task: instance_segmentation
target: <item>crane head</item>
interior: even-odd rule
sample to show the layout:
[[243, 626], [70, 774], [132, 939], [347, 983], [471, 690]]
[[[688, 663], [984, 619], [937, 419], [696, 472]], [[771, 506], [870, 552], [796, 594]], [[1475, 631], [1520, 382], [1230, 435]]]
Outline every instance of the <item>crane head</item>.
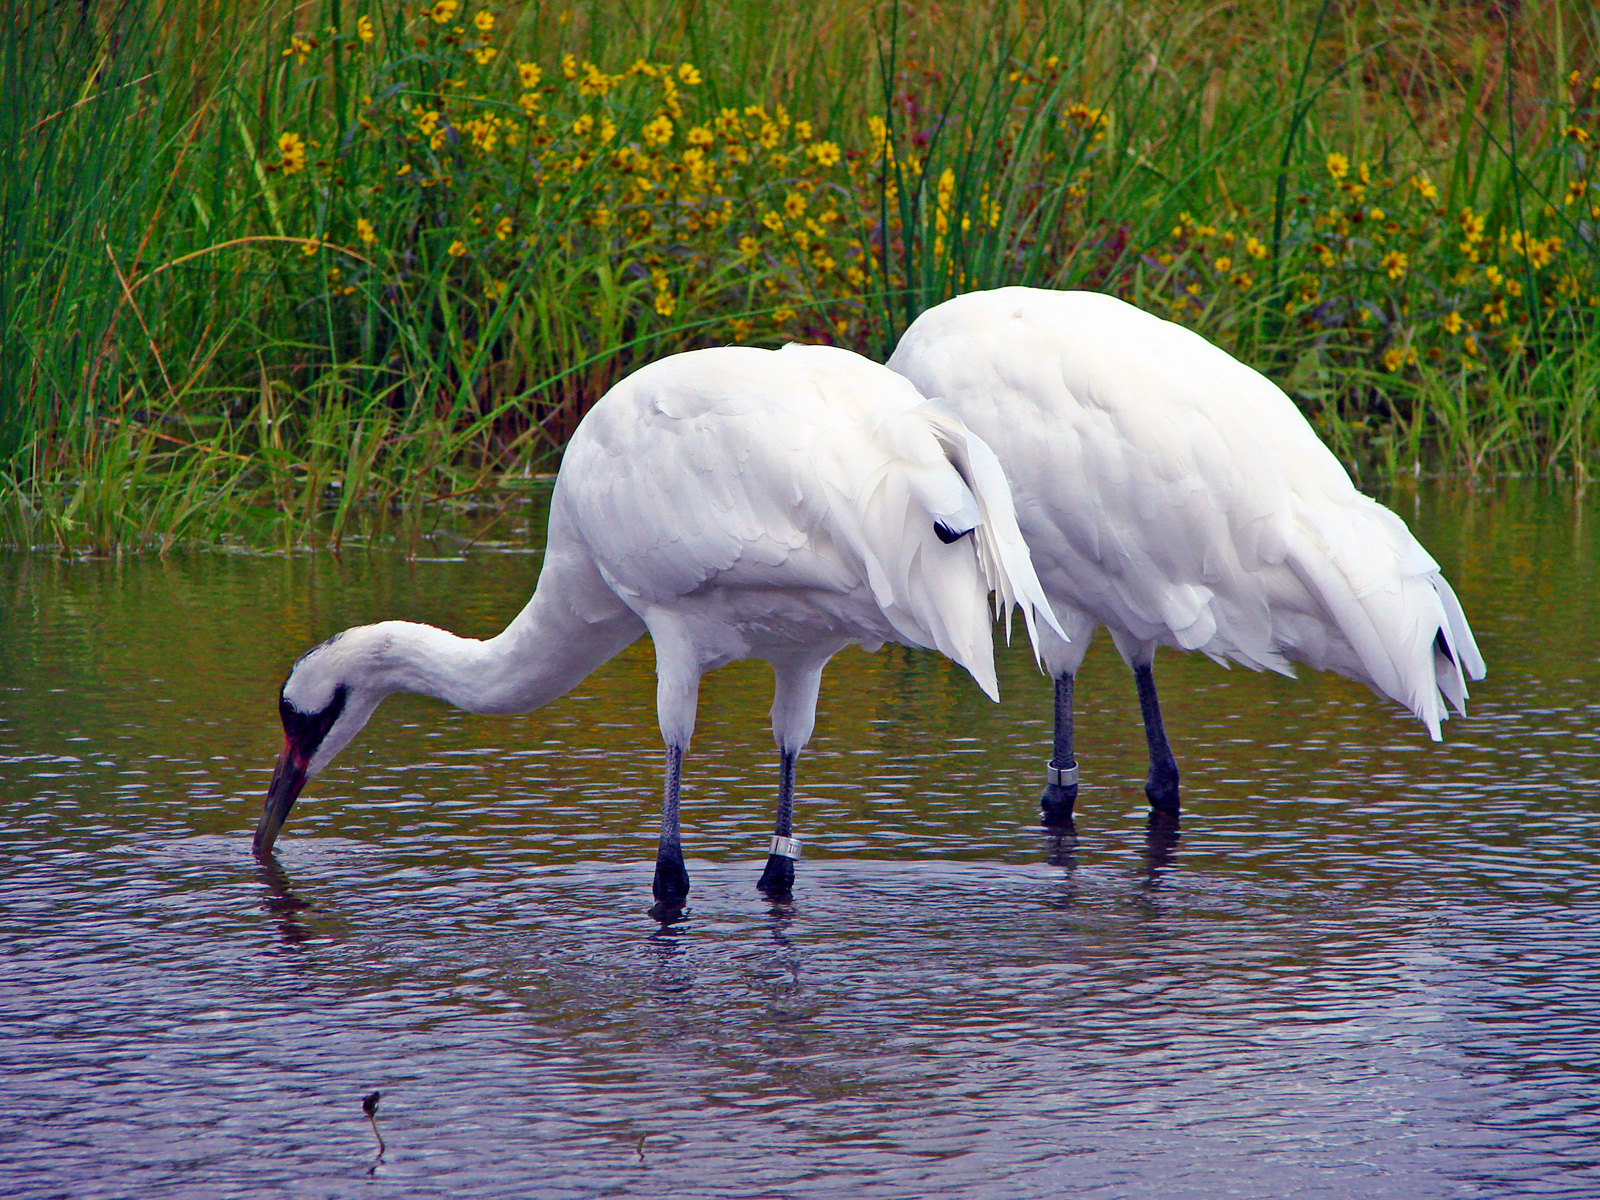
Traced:
[[365, 724], [378, 698], [351, 683], [351, 645], [338, 645], [345, 634], [338, 634], [303, 654], [294, 665], [280, 692], [279, 711], [284, 737], [252, 845], [257, 858], [266, 858], [303, 787], [346, 745]]

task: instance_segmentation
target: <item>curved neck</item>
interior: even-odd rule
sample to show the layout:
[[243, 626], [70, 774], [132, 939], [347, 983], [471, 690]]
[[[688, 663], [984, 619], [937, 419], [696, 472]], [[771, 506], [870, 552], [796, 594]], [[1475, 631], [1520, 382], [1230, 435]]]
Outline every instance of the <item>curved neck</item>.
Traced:
[[403, 690], [431, 695], [472, 713], [508, 713], [529, 711], [559, 697], [645, 632], [645, 624], [610, 591], [585, 557], [564, 555], [547, 558], [537, 589], [524, 608], [497, 637], [485, 640], [463, 638], [432, 626], [394, 620], [371, 628], [381, 632], [384, 645], [379, 670], [386, 691]]

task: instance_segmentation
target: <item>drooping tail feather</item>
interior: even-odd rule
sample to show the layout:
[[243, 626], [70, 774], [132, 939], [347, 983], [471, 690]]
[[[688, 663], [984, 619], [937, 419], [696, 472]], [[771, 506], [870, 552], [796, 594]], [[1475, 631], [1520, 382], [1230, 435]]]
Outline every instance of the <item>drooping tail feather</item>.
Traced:
[[848, 540], [855, 545], [880, 608], [904, 640], [937, 649], [964, 667], [990, 698], [998, 699], [988, 595], [992, 591], [1008, 617], [1012, 608], [1021, 608], [1037, 654], [1037, 619], [1041, 612], [1047, 624], [1061, 633], [1038, 580], [1018, 525], [1008, 482], [991, 449], [946, 411], [922, 402], [889, 416], [879, 425], [879, 433], [894, 450], [894, 466], [874, 475], [852, 503], [839, 506], [836, 514], [852, 528]]
[[1408, 708], [1426, 726], [1433, 741], [1441, 740], [1441, 723], [1453, 708], [1464, 715], [1468, 679], [1484, 678], [1485, 665], [1456, 596], [1436, 564], [1393, 513], [1368, 500], [1367, 523], [1344, 523], [1338, 539], [1317, 536], [1329, 526], [1302, 525], [1303, 542], [1291, 545], [1286, 563], [1326, 611], [1347, 645], [1329, 644], [1319, 652], [1308, 646], [1295, 646], [1293, 655], [1312, 666], [1356, 678]]
[[980, 521], [972, 531], [985, 581], [1005, 622], [1008, 642], [1012, 610], [1020, 607], [1037, 660], [1039, 656], [1036, 616], [1042, 614], [1047, 625], [1064, 640], [1069, 640], [1057, 622], [1038, 579], [1018, 524], [1010, 486], [999, 460], [990, 447], [952, 413], [934, 401], [922, 408], [951, 462], [961, 474], [976, 500]]

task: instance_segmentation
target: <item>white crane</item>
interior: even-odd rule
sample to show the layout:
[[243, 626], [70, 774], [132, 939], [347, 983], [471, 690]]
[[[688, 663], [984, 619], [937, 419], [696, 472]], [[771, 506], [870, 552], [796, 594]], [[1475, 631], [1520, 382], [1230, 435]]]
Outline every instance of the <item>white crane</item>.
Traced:
[[1055, 741], [1042, 803], [1048, 821], [1069, 823], [1079, 787], [1072, 726], [1074, 680], [1096, 626], [1104, 625], [1136, 678], [1149, 754], [1146, 794], [1155, 813], [1177, 817], [1179, 774], [1164, 730], [1152, 673], [1154, 650], [1160, 645], [1293, 675], [1293, 661], [1354, 678], [1410, 709], [1438, 741], [1447, 701], [1463, 712], [1467, 678], [1482, 678], [1485, 667], [1460, 605], [1437, 565], [1395, 514], [1361, 493], [1287, 396], [1268, 379], [1192, 332], [1104, 294], [1011, 287], [959, 296], [922, 314], [906, 331], [888, 364], [930, 397], [944, 400], [997, 453], [1011, 481], [1019, 520], [1041, 582], [1069, 642], [1041, 630], [1043, 663], [1055, 680]]
[[300, 656], [281, 689], [280, 710], [285, 739], [253, 842], [257, 857], [267, 857], [298, 793], [359, 732], [383, 697], [395, 691], [422, 692], [474, 713], [526, 712], [557, 698], [648, 630], [656, 649], [658, 718], [667, 749], [662, 820], [653, 891], [662, 912], [679, 909], [690, 887], [679, 840], [679, 783], [703, 672], [751, 656], [771, 663], [776, 681], [770, 722], [780, 755], [778, 816], [761, 888], [772, 895], [788, 892], [800, 843], [791, 835], [795, 761], [812, 732], [822, 669], [848, 643], [875, 649], [886, 641], [936, 648], [966, 668], [991, 698], [997, 698], [989, 593], [1007, 610], [1020, 606], [1032, 636], [1036, 611], [1051, 617], [1022, 539], [1003, 472], [989, 449], [944, 408], [930, 404], [902, 377], [845, 350], [794, 344], [777, 351], [727, 346], [681, 354], [644, 367], [612, 388], [585, 417], [566, 449], [554, 490], [543, 569], [531, 600], [499, 636], [480, 642], [417, 623], [390, 621], [345, 630]]

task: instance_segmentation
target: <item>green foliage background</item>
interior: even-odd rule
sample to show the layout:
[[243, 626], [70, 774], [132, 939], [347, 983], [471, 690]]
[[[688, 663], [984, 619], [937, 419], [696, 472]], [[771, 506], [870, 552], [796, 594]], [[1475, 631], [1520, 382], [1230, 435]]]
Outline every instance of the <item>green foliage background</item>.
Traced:
[[453, 505], [499, 503], [548, 469], [588, 404], [634, 365], [669, 352], [728, 341], [829, 340], [881, 358], [917, 311], [959, 291], [1012, 283], [1105, 289], [1196, 328], [1280, 381], [1350, 464], [1369, 473], [1542, 471], [1586, 479], [1596, 459], [1600, 87], [1593, 8], [1562, 0], [1516, 6], [1275, 4], [982, 3], [770, 6], [748, 2], [391, 5], [342, 0], [246, 7], [231, 0], [20, 3], [0, 58], [0, 543], [108, 550], [204, 539], [286, 544], [417, 529]]

